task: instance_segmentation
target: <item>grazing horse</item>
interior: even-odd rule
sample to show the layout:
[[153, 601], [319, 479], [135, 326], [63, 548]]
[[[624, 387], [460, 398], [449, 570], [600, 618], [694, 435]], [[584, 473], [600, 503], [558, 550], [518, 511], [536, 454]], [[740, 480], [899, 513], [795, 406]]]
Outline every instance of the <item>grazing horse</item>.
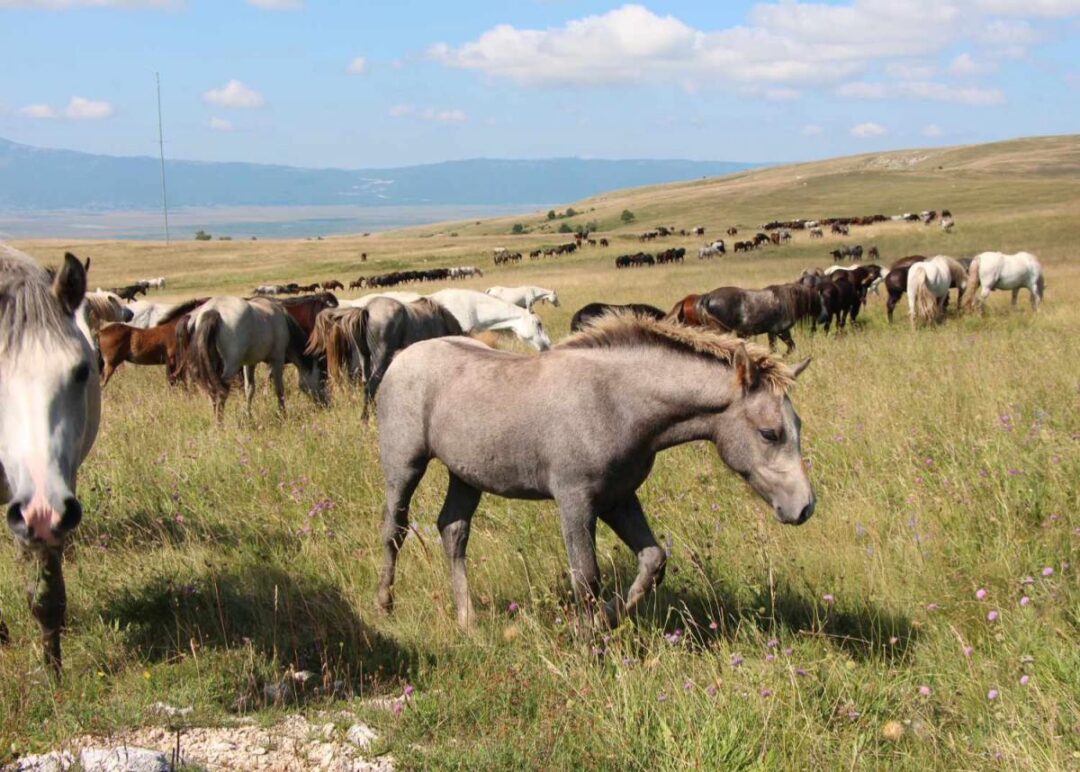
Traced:
[[551, 342], [540, 319], [535, 314], [496, 298], [477, 291], [458, 289], [446, 289], [433, 293], [429, 298], [445, 308], [456, 318], [463, 331], [467, 334], [487, 330], [509, 330], [538, 350], [543, 351], [550, 348]]
[[[26, 593], [30, 609], [41, 630], [45, 663], [57, 678], [62, 673], [61, 636], [66, 614], [66, 591], [63, 573], [63, 550], [66, 537], [81, 521], [82, 508], [76, 492], [76, 479], [79, 467], [93, 446], [99, 426], [101, 405], [99, 380], [90, 375], [98, 357], [84, 317], [77, 314], [86, 293], [86, 273], [82, 264], [68, 252], [59, 271], [51, 274], [22, 252], [0, 245], [0, 500], [6, 509], [6, 521], [21, 552], [34, 565], [34, 578]], [[8, 639], [7, 629], [0, 619], [0, 644]]]
[[184, 355], [178, 328], [186, 324], [190, 313], [204, 303], [205, 299], [197, 299], [175, 306], [159, 325], [147, 329], [127, 324], [110, 324], [102, 327], [99, 333], [99, 346], [104, 364], [102, 383], [104, 389], [113, 374], [125, 361], [137, 365], [165, 365], [167, 381], [171, 386], [175, 384], [181, 372]]
[[910, 318], [913, 327], [919, 322], [937, 321], [943, 313], [950, 289], [954, 286], [958, 287], [962, 296], [966, 285], [967, 275], [962, 265], [953, 258], [940, 255], [924, 261], [916, 263], [909, 268], [907, 278], [908, 284], [907, 288]]
[[604, 315], [618, 312], [631, 313], [641, 316], [659, 320], [667, 316], [663, 310], [647, 304], [635, 303], [623, 305], [606, 304], [597, 302], [588, 304], [579, 309], [572, 317], [570, 328], [571, 333], [579, 331], [586, 325], [590, 323], [595, 319]]
[[982, 308], [993, 290], [1012, 290], [1012, 306], [1016, 306], [1020, 288], [1027, 288], [1030, 294], [1032, 308], [1037, 312], [1043, 299], [1045, 286], [1042, 266], [1035, 256], [1026, 252], [1007, 254], [996, 252], [984, 252], [974, 257], [969, 265], [967, 294], [964, 298], [965, 305], [969, 308]]
[[560, 305], [556, 291], [535, 286], [506, 287], [496, 286], [486, 289], [485, 294], [494, 297], [521, 308], [531, 311], [534, 304], [545, 301], [556, 307]]
[[299, 325], [307, 337], [314, 330], [316, 318], [320, 312], [328, 308], [336, 308], [339, 304], [337, 299], [331, 292], [323, 292], [315, 294], [299, 297], [280, 299], [276, 300]]
[[[386, 481], [386, 505], [383, 537], [385, 556], [376, 600], [385, 611], [392, 610], [396, 559], [408, 530], [409, 503], [432, 458], [440, 460], [449, 470], [449, 487], [437, 522], [447, 557], [459, 624], [467, 628], [474, 619], [465, 561], [472, 517], [484, 492], [519, 499], [554, 499], [558, 505], [575, 595], [596, 611], [595, 622], [614, 627], [663, 579], [667, 556], [650, 529], [636, 491], [646, 479], [660, 450], [696, 440], [713, 441], [723, 461], [772, 507], [781, 523], [803, 524], [814, 512], [815, 496], [800, 452], [800, 421], [786, 392], [808, 361], [791, 368], [751, 343], [670, 322], [618, 314], [605, 316], [538, 357], [499, 351], [459, 338], [425, 341], [402, 352], [387, 371], [379, 401], [380, 457]], [[605, 522], [639, 559], [638, 574], [626, 594], [599, 607], [600, 575], [595, 552], [596, 520]]]
[[319, 361], [305, 352], [308, 337], [300, 326], [276, 300], [258, 298], [251, 300], [224, 296], [211, 299], [192, 313], [186, 325], [179, 328], [188, 364], [195, 381], [209, 394], [217, 421], [222, 423], [231, 381], [243, 370], [247, 412], [250, 416], [255, 389], [255, 366], [261, 362], [268, 363], [280, 413], [285, 411], [283, 373], [286, 361], [298, 369], [300, 388], [318, 404], [325, 404], [325, 385]]
[[882, 282], [885, 286], [888, 297], [886, 303], [888, 321], [892, 323], [894, 309], [899, 303], [907, 288], [908, 271], [913, 264], [926, 260], [926, 256], [918, 255], [913, 255], [896, 260], [883, 275]]
[[391, 298], [402, 303], [410, 303], [420, 299], [422, 296], [418, 293], [407, 291], [389, 291], [385, 292], [373, 293], [358, 298], [340, 301], [339, 308], [364, 308], [376, 298]]
[[[362, 309], [349, 309], [350, 314], [336, 330], [344, 329], [351, 345], [355, 347], [360, 357], [361, 370], [365, 383], [365, 396], [362, 418], [366, 422], [380, 384], [394, 357], [407, 347], [423, 340], [462, 334], [461, 326], [453, 315], [434, 301], [425, 298], [406, 304], [387, 298], [378, 298]], [[337, 345], [323, 345], [329, 357], [341, 353], [344, 347]], [[308, 346], [309, 353], [319, 347], [319, 342], [313, 337]], [[340, 362], [336, 365], [339, 371], [344, 363]]]
[[790, 334], [791, 328], [800, 321], [820, 316], [822, 311], [820, 295], [811, 288], [798, 283], [769, 286], [761, 290], [747, 290], [736, 287], [721, 287], [701, 296], [696, 302], [691, 302], [691, 296], [681, 301], [672, 312], [673, 317], [688, 324], [709, 326], [744, 337], [761, 334], [768, 334], [770, 349], [774, 349], [777, 337], [787, 345], [787, 354], [795, 349], [795, 343]]
[[321, 283], [321, 288], [326, 291], [339, 290], [344, 290], [345, 286], [340, 281], [336, 280], [329, 280]]

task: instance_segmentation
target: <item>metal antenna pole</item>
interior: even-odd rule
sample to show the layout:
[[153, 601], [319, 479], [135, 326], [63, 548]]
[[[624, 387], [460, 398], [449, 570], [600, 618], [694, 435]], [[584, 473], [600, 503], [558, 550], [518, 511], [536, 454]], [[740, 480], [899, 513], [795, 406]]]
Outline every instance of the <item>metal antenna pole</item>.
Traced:
[[165, 168], [162, 117], [160, 79], [159, 73], [155, 73], [157, 89], [158, 122], [159, 126], [159, 146], [161, 170], [162, 199], [164, 218], [166, 244], [168, 247], [170, 240]]

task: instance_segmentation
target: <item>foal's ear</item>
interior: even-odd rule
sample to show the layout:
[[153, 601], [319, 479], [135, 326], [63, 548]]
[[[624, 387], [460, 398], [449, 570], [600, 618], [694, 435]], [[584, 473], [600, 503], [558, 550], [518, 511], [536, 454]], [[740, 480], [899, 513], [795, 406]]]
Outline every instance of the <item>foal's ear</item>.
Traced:
[[84, 269], [87, 274], [88, 274], [89, 270], [90, 270], [91, 260], [90, 256], [87, 256], [84, 263]]
[[734, 355], [733, 362], [736, 374], [736, 380], [744, 392], [749, 391], [756, 385], [758, 373], [756, 366], [749, 354], [744, 344], [741, 342]]
[[791, 367], [792, 377], [797, 379], [801, 374], [808, 367], [812, 360], [812, 357], [808, 357]]
[[65, 253], [64, 264], [54, 278], [52, 286], [52, 292], [68, 315], [72, 315], [84, 299], [87, 287], [86, 272], [81, 262], [72, 253]]

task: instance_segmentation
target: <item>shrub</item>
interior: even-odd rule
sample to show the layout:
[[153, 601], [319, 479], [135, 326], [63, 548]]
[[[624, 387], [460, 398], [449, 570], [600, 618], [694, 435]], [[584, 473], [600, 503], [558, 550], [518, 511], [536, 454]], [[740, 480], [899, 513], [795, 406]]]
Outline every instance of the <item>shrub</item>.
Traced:
[[558, 233], [570, 233], [574, 232], [572, 227], [567, 223], [563, 223], [559, 226]]
[[526, 231], [524, 224], [520, 223], [515, 223], [512, 228], [512, 234], [519, 235], [525, 233]]
[[549, 210], [547, 214], [547, 218], [549, 221], [557, 218], [557, 214], [556, 214], [555, 210]]
[[208, 233], [201, 229], [196, 232], [194, 238], [198, 241], [208, 241], [212, 239], [212, 235]]
[[623, 223], [629, 223], [633, 222], [636, 218], [633, 212], [628, 209], [624, 209], [620, 216]]

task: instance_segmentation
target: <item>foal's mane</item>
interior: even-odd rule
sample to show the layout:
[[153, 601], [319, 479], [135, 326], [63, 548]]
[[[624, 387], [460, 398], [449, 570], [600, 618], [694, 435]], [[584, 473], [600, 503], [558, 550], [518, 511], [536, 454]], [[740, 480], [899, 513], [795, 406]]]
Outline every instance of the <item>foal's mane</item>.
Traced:
[[37, 330], [41, 332], [63, 336], [69, 335], [72, 329], [70, 318], [64, 311], [52, 292], [50, 274], [30, 256], [4, 244], [0, 244], [0, 357], [17, 350], [29, 332]]
[[718, 334], [705, 328], [688, 326], [668, 319], [658, 320], [625, 312], [611, 312], [588, 322], [582, 330], [560, 341], [555, 349], [660, 347], [713, 359], [727, 365], [733, 365], [738, 351], [743, 346], [757, 370], [760, 380], [774, 393], [784, 393], [795, 380], [788, 366], [762, 346], [727, 334]]

